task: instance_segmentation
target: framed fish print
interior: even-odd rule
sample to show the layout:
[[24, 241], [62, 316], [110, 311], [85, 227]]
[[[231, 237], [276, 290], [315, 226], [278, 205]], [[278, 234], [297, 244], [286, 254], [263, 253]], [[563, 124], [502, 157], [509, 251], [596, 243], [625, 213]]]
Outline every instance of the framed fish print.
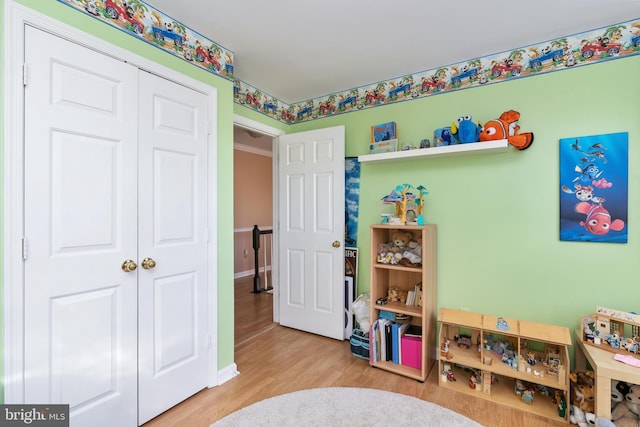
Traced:
[[560, 139], [560, 241], [571, 241], [627, 243], [628, 227], [628, 132]]

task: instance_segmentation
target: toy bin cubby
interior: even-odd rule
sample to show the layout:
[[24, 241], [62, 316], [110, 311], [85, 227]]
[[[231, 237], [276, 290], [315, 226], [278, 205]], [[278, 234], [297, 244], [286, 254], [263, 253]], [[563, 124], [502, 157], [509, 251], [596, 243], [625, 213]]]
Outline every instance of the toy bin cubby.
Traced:
[[[372, 330], [370, 334], [370, 364], [375, 367], [406, 376], [424, 382], [435, 361], [436, 331], [436, 282], [437, 278], [436, 265], [436, 225], [399, 225], [379, 224], [371, 226], [371, 280], [370, 289]], [[394, 232], [411, 233], [412, 251], [420, 254], [420, 262], [397, 263], [383, 259], [380, 248], [388, 247]], [[389, 319], [390, 328], [397, 328], [393, 335], [393, 357], [380, 357], [380, 331], [373, 330], [382, 318]], [[414, 325], [406, 330], [403, 324]]]
[[569, 328], [453, 309], [441, 308], [438, 317], [440, 327], [439, 338], [439, 382], [440, 386], [489, 400], [554, 420], [569, 422], [569, 357], [568, 348], [571, 344]]

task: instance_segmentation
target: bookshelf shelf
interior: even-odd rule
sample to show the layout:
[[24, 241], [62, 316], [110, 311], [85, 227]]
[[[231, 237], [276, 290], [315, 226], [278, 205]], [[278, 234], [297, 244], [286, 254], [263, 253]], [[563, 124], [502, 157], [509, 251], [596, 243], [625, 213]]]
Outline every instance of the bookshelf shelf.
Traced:
[[[397, 364], [390, 360], [376, 360], [372, 357], [370, 364], [375, 367], [421, 381], [425, 381], [435, 361], [436, 301], [436, 226], [431, 224], [423, 226], [411, 225], [397, 225], [380, 224], [371, 226], [371, 285], [370, 289], [371, 307], [371, 319], [374, 324], [381, 316], [381, 311], [399, 314], [408, 315], [409, 319], [397, 320], [396, 323], [408, 323], [418, 326], [423, 334], [418, 338], [413, 338], [415, 345], [418, 349], [419, 368], [408, 366], [400, 359]], [[419, 267], [407, 267], [399, 265], [384, 264], [376, 262], [378, 249], [381, 244], [385, 244], [391, 240], [391, 233], [397, 230], [412, 233], [414, 241], [422, 243], [421, 250], [422, 262]], [[389, 289], [393, 287], [406, 291], [414, 289], [419, 283], [422, 288], [422, 305], [408, 305], [403, 302], [391, 301], [383, 305], [376, 304], [377, 299], [388, 297]], [[370, 333], [370, 353], [376, 345], [374, 333]], [[399, 349], [401, 356], [403, 350]]]
[[424, 160], [432, 158], [439, 158], [453, 156], [471, 155], [504, 153], [508, 151], [509, 147], [508, 141], [506, 140], [500, 140], [443, 146], [392, 152], [362, 155], [358, 157], [359, 162], [364, 163], [393, 162], [413, 160]]
[[[439, 386], [533, 413], [550, 419], [569, 423], [569, 362], [568, 347], [572, 344], [568, 328], [445, 308], [441, 308], [438, 315], [440, 325], [439, 344], [440, 351], [439, 366]], [[532, 393], [533, 400], [525, 399], [525, 391]], [[532, 365], [527, 361], [531, 355], [536, 362]], [[448, 374], [454, 377], [456, 381], [450, 381]], [[564, 411], [560, 408], [564, 398]]]

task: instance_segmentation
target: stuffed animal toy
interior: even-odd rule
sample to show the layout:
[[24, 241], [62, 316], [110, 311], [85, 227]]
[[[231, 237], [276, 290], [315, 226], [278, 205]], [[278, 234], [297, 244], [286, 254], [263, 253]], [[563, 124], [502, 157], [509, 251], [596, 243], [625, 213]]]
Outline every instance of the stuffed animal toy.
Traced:
[[479, 141], [483, 142], [492, 140], [507, 139], [510, 144], [519, 150], [523, 150], [527, 148], [532, 144], [534, 137], [533, 132], [527, 132], [519, 133], [520, 126], [516, 125], [520, 117], [520, 113], [514, 110], [510, 110], [505, 112], [497, 119], [486, 122], [480, 131], [479, 137]]
[[[397, 264], [410, 267], [420, 265], [422, 260], [421, 253], [421, 247], [419, 243], [411, 239], [414, 237], [410, 232], [398, 230], [394, 230], [391, 234], [391, 251], [393, 259], [386, 263]], [[387, 253], [387, 258], [389, 257]]]
[[594, 413], [594, 389], [595, 379], [593, 371], [574, 371], [569, 374], [570, 382], [570, 402], [572, 406], [576, 406], [582, 411], [586, 413]]
[[627, 405], [629, 408], [635, 415], [640, 417], [640, 385], [631, 385], [630, 389], [625, 397]]
[[577, 406], [573, 405], [571, 406], [570, 421], [572, 424], [576, 424], [581, 427], [588, 427], [594, 425], [596, 422], [596, 418], [594, 413], [586, 413]]
[[624, 381], [612, 380], [611, 383], [611, 408], [615, 407], [617, 403], [625, 401], [626, 396], [630, 390], [630, 385]]
[[616, 405], [612, 410], [611, 418], [617, 427], [636, 427], [640, 426], [640, 385], [631, 385], [628, 392], [624, 398], [625, 400], [616, 404]]
[[394, 250], [397, 249], [396, 252], [403, 252], [409, 245], [413, 238], [413, 234], [407, 231], [397, 230], [393, 230], [391, 234], [391, 241], [394, 246]]
[[453, 122], [451, 128], [452, 135], [454, 135], [460, 143], [471, 143], [480, 141], [479, 137], [481, 128], [480, 124], [477, 124], [472, 121], [472, 117], [469, 115], [465, 115], [458, 118], [456, 127], [456, 122]]
[[408, 292], [399, 288], [395, 287], [393, 287], [388, 289], [388, 301], [391, 302], [396, 302], [405, 303], [406, 301]]

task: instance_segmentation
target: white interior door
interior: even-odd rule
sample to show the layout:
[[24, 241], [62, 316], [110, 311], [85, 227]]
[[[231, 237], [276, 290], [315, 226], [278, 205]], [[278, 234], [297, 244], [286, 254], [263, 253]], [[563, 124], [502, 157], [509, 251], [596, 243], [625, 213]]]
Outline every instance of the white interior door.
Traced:
[[[207, 386], [207, 376], [207, 313], [207, 96], [152, 74], [141, 72], [140, 86], [139, 205], [139, 258], [143, 264], [139, 272], [139, 424], [143, 423]], [[156, 264], [151, 268], [143, 262], [148, 257]]]
[[[205, 387], [208, 379], [207, 348], [211, 343], [207, 331], [207, 191], [208, 155], [207, 96], [29, 26], [25, 32], [27, 82], [25, 86], [25, 210], [24, 402], [70, 404], [72, 426], [137, 426]], [[126, 272], [122, 266], [127, 259], [138, 266]], [[143, 262], [146, 257], [155, 260], [156, 266]]]
[[137, 91], [138, 69], [28, 26], [25, 37], [28, 80], [25, 89], [25, 229], [27, 250], [25, 264], [25, 351], [25, 402], [70, 404], [72, 426], [99, 425], [101, 421], [109, 420], [108, 425], [131, 426], [137, 422], [137, 369], [137, 272], [126, 273], [120, 267], [125, 259], [137, 260]]
[[279, 298], [280, 324], [340, 340], [344, 339], [344, 247], [344, 126], [279, 136], [279, 245]]

